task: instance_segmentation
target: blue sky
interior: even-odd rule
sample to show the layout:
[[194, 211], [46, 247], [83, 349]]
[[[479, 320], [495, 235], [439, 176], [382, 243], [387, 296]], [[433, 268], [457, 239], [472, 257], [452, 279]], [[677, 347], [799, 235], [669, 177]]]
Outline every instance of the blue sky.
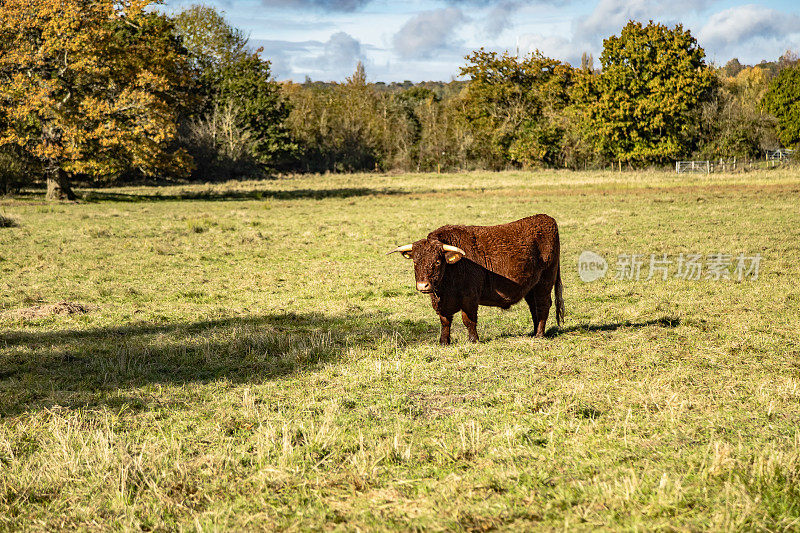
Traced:
[[[277, 79], [302, 81], [307, 76], [315, 80], [343, 80], [360, 60], [365, 63], [369, 81], [436, 80], [447, 81], [457, 76], [465, 55], [482, 46], [488, 49], [528, 52], [538, 48], [546, 55], [575, 64], [584, 51], [599, 57], [603, 38], [617, 33], [628, 20], [654, 20], [672, 25], [679, 23], [690, 29], [706, 52], [708, 60], [721, 64], [736, 56], [744, 63], [775, 59], [788, 49], [800, 51], [800, 2], [796, 0], [776, 0], [753, 3], [730, 0], [595, 0], [587, 2], [574, 0], [442, 0], [438, 1], [342, 0], [208, 0], [203, 3], [222, 11], [230, 23], [248, 32], [252, 43], [264, 48], [264, 56], [273, 62], [273, 71]], [[198, 2], [189, 0], [166, 0], [166, 10], [176, 11]]]

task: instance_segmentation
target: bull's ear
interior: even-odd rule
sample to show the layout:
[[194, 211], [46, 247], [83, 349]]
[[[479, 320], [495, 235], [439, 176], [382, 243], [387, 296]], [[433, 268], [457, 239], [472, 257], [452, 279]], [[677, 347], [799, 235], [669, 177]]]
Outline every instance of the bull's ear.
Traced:
[[453, 264], [459, 261], [465, 254], [463, 250], [457, 247], [444, 244], [443, 248], [445, 252], [445, 258], [448, 264]]
[[403, 251], [405, 252], [402, 252], [403, 257], [407, 258], [408, 259], [413, 259], [413, 257], [412, 252], [408, 251]]
[[453, 264], [459, 261], [463, 256], [463, 255], [458, 252], [457, 252], [447, 251], [449, 252], [445, 252], [445, 258], [448, 264]]

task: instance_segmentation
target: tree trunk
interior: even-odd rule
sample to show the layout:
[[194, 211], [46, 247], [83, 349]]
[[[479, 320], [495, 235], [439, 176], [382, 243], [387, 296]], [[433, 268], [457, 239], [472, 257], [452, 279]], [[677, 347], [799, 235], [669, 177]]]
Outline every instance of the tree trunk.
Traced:
[[69, 180], [66, 173], [61, 168], [54, 168], [47, 171], [47, 189], [46, 198], [48, 201], [59, 200], [75, 200], [76, 196], [70, 187]]

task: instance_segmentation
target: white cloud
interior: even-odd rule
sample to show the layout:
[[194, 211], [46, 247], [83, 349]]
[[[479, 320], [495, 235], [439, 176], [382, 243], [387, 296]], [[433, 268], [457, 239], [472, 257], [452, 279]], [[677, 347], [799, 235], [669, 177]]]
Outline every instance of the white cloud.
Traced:
[[407, 21], [393, 37], [393, 48], [402, 58], [430, 58], [435, 54], [457, 48], [462, 43], [454, 37], [455, 29], [465, 23], [468, 19], [458, 7], [450, 7], [440, 9], [421, 12]]
[[700, 12], [709, 6], [714, 0], [600, 0], [594, 10], [589, 15], [576, 19], [574, 26], [575, 35], [587, 38], [607, 37], [618, 32], [631, 20], [646, 22], [650, 20], [660, 20], [672, 22], [679, 22], [679, 18], [691, 12]]
[[325, 42], [311, 40], [299, 42], [257, 39], [251, 40], [252, 44], [263, 48], [262, 56], [272, 62], [272, 72], [277, 79], [301, 79], [307, 75], [316, 80], [341, 80], [353, 72], [358, 61], [368, 64], [367, 50], [375, 48], [362, 44], [359, 40], [344, 32], [336, 32]]
[[753, 4], [730, 8], [712, 15], [698, 35], [702, 44], [719, 49], [727, 49], [740, 46], [746, 42], [758, 38], [769, 40], [783, 40], [792, 35], [800, 34], [800, 16], [781, 12]]
[[544, 56], [567, 62], [575, 66], [580, 65], [580, 58], [583, 52], [591, 53], [592, 49], [591, 43], [572, 38], [572, 39], [557, 35], [525, 34], [519, 37], [518, 42], [519, 51], [521, 55], [529, 54], [537, 50], [541, 52]]
[[344, 68], [345, 69], [353, 70], [357, 62], [365, 60], [365, 56], [361, 42], [344, 32], [338, 32], [330, 36], [329, 40], [323, 44], [323, 52], [316, 58], [315, 62], [321, 70], [329, 70], [339, 71]]
[[[465, 54], [482, 46], [497, 51], [518, 49], [523, 55], [537, 49], [547, 56], [577, 65], [583, 52], [592, 53], [597, 60], [601, 54], [603, 38], [617, 34], [630, 19], [646, 23], [651, 19], [669, 26], [679, 23], [691, 31], [706, 52], [709, 61], [722, 64], [733, 56], [745, 63], [756, 63], [763, 59], [774, 60], [787, 49], [800, 50], [800, 9], [787, 0], [730, 0], [724, 3], [720, 0], [593, 0], [586, 2], [571, 0], [409, 0], [402, 2], [391, 0], [205, 0], [216, 7], [228, 4], [227, 15], [232, 23], [254, 36], [253, 45], [265, 45], [264, 56], [273, 61], [273, 72], [277, 78], [301, 80], [306, 75], [318, 80], [342, 80], [352, 72], [358, 60], [364, 61], [371, 80], [436, 79], [445, 80], [458, 73]], [[165, 10], [174, 11], [197, 0], [167, 0]], [[255, 5], [273, 8], [252, 9]]]
[[285, 7], [301, 9], [316, 8], [325, 11], [335, 11], [352, 12], [357, 10], [367, 4], [370, 0], [261, 0], [264, 5], [272, 7]]

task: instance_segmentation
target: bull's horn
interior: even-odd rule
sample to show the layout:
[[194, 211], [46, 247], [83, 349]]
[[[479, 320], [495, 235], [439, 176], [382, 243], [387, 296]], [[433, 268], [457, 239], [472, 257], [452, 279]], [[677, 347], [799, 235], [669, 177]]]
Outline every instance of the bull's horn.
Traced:
[[445, 244], [443, 244], [443, 250], [449, 252], [454, 252], [458, 253], [463, 256], [467, 255], [466, 254], [463, 250], [457, 247]]
[[397, 252], [408, 252], [412, 250], [413, 246], [413, 244], [407, 244], [398, 247], [395, 249], [387, 253], [386, 255]]

